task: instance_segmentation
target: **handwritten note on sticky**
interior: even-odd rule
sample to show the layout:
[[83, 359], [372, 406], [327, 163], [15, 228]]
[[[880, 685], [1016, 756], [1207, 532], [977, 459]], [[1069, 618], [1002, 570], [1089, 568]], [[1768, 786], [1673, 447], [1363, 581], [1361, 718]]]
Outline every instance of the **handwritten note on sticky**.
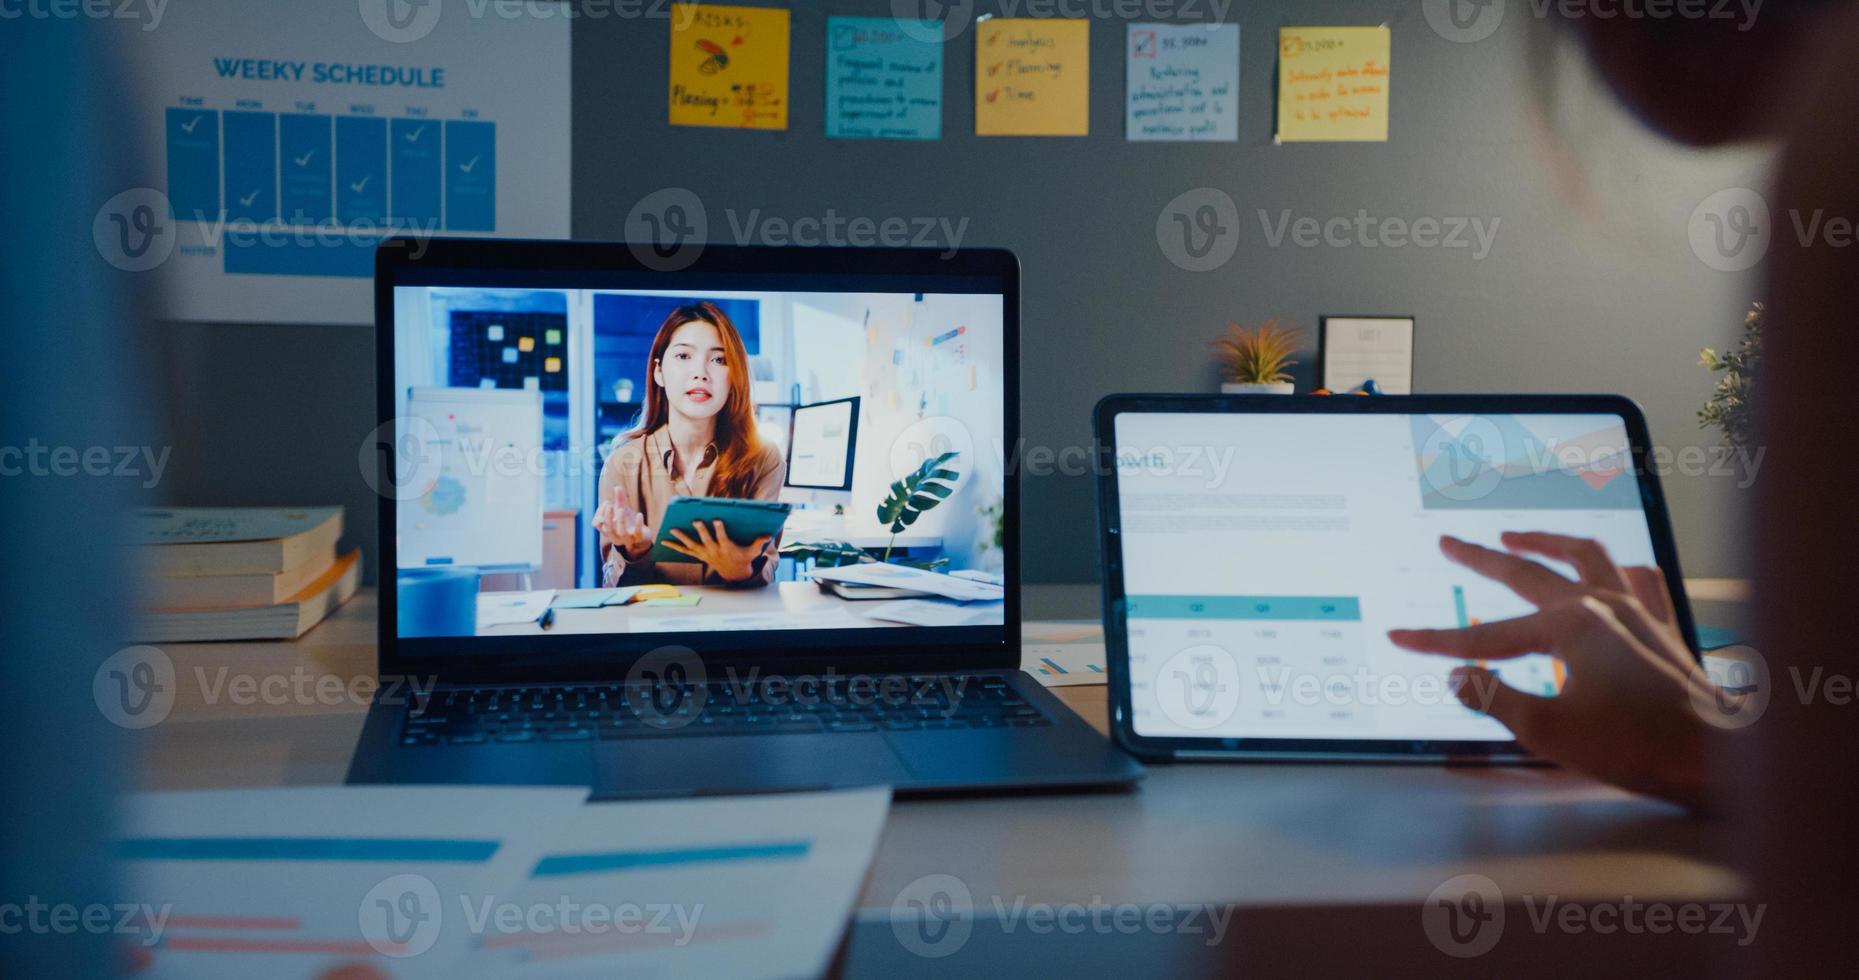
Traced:
[[919, 39], [941, 29], [941, 24], [927, 22], [917, 38], [905, 33], [894, 18], [828, 17], [827, 33], [826, 130], [829, 137], [935, 140], [941, 137], [943, 76], [943, 44]]
[[1135, 22], [1128, 27], [1126, 136], [1129, 141], [1237, 141], [1240, 25], [1236, 24], [1186, 25]]
[[1082, 19], [990, 18], [976, 24], [976, 135], [1084, 136], [1088, 134], [1089, 22]]
[[1280, 65], [1277, 136], [1280, 142], [1327, 141], [1386, 142], [1389, 136], [1389, 111], [1391, 32], [1385, 27], [1283, 28], [1280, 33]]
[[673, 3], [671, 25], [669, 121], [671, 125], [769, 129], [787, 128], [789, 71], [789, 11], [782, 9]]

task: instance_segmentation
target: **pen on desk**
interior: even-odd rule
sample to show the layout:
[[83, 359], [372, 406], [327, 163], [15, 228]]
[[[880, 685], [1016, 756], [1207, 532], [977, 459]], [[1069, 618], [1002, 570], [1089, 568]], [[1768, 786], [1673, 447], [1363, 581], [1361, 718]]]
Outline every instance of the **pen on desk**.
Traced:
[[549, 607], [542, 616], [539, 624], [541, 629], [545, 631], [550, 630], [553, 625], [555, 617], [555, 611], [553, 607]]

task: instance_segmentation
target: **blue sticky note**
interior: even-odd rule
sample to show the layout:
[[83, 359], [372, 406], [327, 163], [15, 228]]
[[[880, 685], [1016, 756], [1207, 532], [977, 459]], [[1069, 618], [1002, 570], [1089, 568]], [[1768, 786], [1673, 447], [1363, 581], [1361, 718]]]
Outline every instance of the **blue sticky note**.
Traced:
[[939, 140], [941, 135], [943, 102], [943, 45], [940, 40], [941, 24], [933, 21], [903, 23], [895, 18], [828, 17], [827, 33], [826, 108], [826, 132], [829, 137], [922, 140]]
[[1127, 99], [1126, 134], [1128, 141], [1237, 141], [1240, 26], [1236, 24], [1187, 24], [1131, 23], [1127, 35]]

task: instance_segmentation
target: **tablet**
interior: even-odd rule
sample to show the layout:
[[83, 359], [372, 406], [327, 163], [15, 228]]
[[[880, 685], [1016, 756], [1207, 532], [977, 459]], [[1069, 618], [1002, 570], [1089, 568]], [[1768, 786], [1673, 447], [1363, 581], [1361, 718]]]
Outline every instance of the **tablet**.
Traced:
[[[1495, 547], [1504, 531], [1544, 531], [1597, 539], [1620, 566], [1655, 565], [1664, 570], [1686, 641], [1698, 649], [1656, 472], [1649, 468], [1645, 420], [1631, 401], [1605, 396], [1222, 397], [1129, 395], [1108, 397], [1096, 407], [1107, 651], [1114, 733], [1125, 747], [1145, 758], [1236, 757], [1520, 760], [1527, 757], [1501, 723], [1461, 705], [1446, 682], [1455, 661], [1398, 650], [1385, 637], [1391, 627], [1452, 627], [1528, 614], [1534, 608], [1501, 586], [1445, 559], [1438, 548], [1442, 534]], [[1566, 680], [1560, 660], [1537, 655], [1487, 664], [1505, 684], [1552, 697]]]
[[682, 530], [687, 537], [695, 535], [694, 523], [722, 520], [729, 540], [745, 546], [764, 534], [772, 538], [778, 535], [791, 509], [791, 504], [774, 501], [727, 498], [674, 497], [668, 504], [649, 558], [656, 562], [695, 562], [693, 558], [666, 546], [677, 542], [668, 533], [674, 529]]

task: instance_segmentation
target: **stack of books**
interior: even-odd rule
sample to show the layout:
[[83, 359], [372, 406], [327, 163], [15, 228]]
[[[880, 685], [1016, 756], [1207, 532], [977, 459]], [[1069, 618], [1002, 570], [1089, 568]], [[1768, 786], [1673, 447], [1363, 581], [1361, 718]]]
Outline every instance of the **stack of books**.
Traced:
[[216, 640], [293, 639], [304, 634], [355, 593], [360, 577], [360, 549], [338, 552], [344, 524], [341, 507], [316, 508], [188, 508], [148, 509], [135, 512], [132, 532], [144, 611], [135, 621], [138, 642], [188, 642]]

